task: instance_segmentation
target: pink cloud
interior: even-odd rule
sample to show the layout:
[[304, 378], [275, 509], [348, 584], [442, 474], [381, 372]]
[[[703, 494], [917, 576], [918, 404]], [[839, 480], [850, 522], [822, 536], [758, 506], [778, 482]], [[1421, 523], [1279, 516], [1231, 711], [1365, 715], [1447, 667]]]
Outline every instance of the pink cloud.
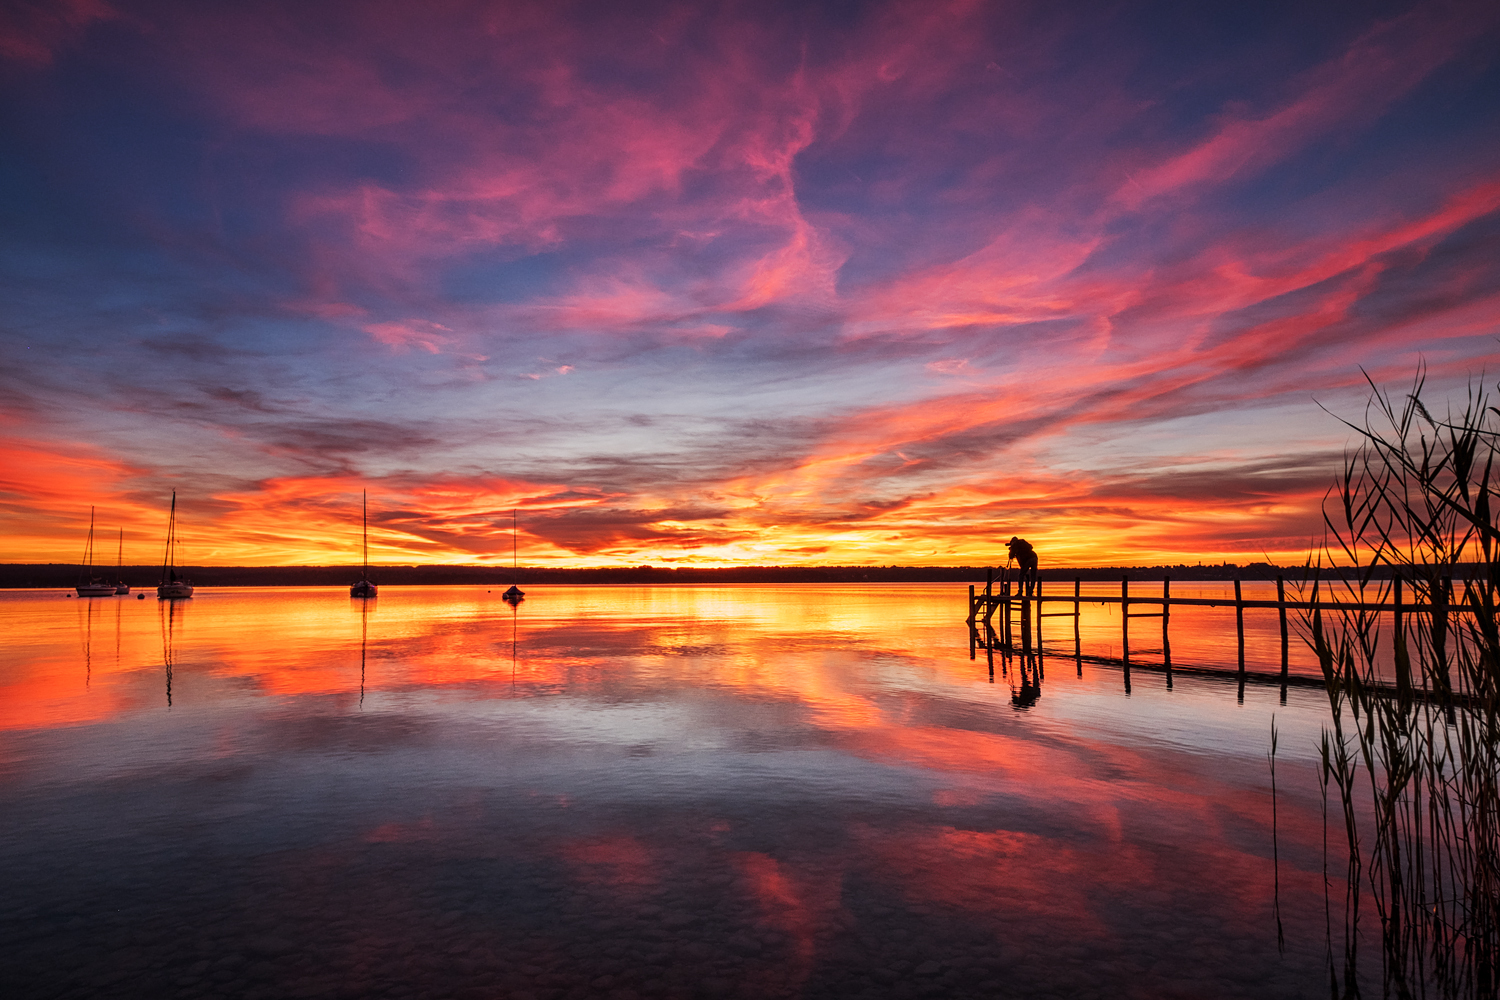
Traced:
[[404, 350], [416, 346], [434, 354], [439, 353], [454, 342], [453, 332], [448, 326], [425, 320], [406, 320], [398, 322], [389, 322], [370, 324], [363, 327], [364, 331], [371, 334], [376, 340], [399, 350]]
[[[416, 349], [478, 381], [484, 357], [506, 358], [510, 378], [536, 381], [691, 349], [717, 387], [756, 386], [734, 409], [694, 412], [687, 451], [638, 459], [570, 424], [552, 499], [554, 549], [624, 557], [644, 546], [718, 545], [733, 558], [874, 551], [922, 536], [979, 546], [986, 521], [1024, 509], [1066, 531], [1132, 538], [1145, 548], [1233, 535], [1203, 496], [1178, 509], [1160, 496], [1159, 466], [1074, 458], [1077, 439], [1110, 437], [1118, 450], [1148, 421], [1186, 420], [1347, 381], [1362, 363], [1378, 368], [1437, 345], [1457, 371], [1497, 316], [1483, 228], [1500, 208], [1500, 178], [1479, 152], [1446, 170], [1361, 168], [1336, 187], [1295, 177], [1297, 194], [1260, 199], [1242, 184], [1379, 135], [1369, 125], [1446, 78], [1495, 15], [1432, 4], [1328, 42], [1335, 56], [1271, 82], [1225, 71], [1211, 84], [1247, 97], [1209, 117], [1152, 89], [1201, 83], [1147, 66], [1131, 44], [1098, 47], [1073, 11], [1034, 15], [986, 3], [878, 5], [835, 27], [743, 9], [679, 8], [584, 20], [551, 6], [450, 4], [437, 11], [377, 2], [316, 7], [184, 8], [179, 22], [151, 26], [181, 87], [223, 145], [274, 151], [287, 174], [257, 174], [255, 208], [291, 277], [283, 308], [384, 345], [360, 360], [399, 383]], [[470, 441], [431, 457], [454, 424], [383, 436], [402, 461], [424, 461], [434, 492], [411, 491], [413, 551], [485, 553], [495, 540], [490, 508], [504, 499], [466, 471], [495, 460]], [[264, 406], [234, 418], [202, 416], [218, 380], [153, 405], [208, 421], [263, 459], [352, 463], [351, 439]], [[1310, 493], [1287, 472], [1276, 502], [1222, 469], [1214, 474], [1235, 516], [1257, 513], [1283, 537], [1307, 514]], [[76, 3], [57, 16], [76, 36], [109, 9]], [[623, 388], [582, 403], [627, 412], [641, 400]], [[550, 393], [511, 381], [508, 390], [538, 398], [588, 390], [577, 376]], [[578, 416], [528, 412], [541, 434]], [[1425, 261], [1418, 292], [1396, 287]], [[434, 396], [465, 415], [472, 400]], [[226, 191], [233, 172], [209, 165]], [[225, 398], [262, 399], [230, 386]]]

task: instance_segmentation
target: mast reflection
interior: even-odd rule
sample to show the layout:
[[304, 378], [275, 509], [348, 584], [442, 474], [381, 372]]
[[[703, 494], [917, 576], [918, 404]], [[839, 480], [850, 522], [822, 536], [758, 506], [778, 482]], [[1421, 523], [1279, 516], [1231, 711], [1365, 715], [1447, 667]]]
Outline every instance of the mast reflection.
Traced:
[[121, 665], [121, 650], [122, 602], [114, 602], [116, 624], [115, 635], [115, 669], [119, 672]]
[[169, 709], [172, 705], [172, 686], [175, 652], [174, 648], [175, 632], [178, 616], [186, 616], [186, 605], [171, 600], [158, 602], [158, 614], [162, 640], [166, 703]]
[[361, 625], [360, 670], [360, 695], [359, 704], [362, 709], [365, 696], [366, 674], [367, 639], [368, 616], [370, 612], [371, 602], [363, 599], [360, 603]]
[[80, 637], [85, 663], [85, 688], [91, 687], [92, 665], [91, 660], [92, 622], [94, 616], [95, 602], [91, 600], [80, 603], [86, 605], [86, 610], [82, 616], [83, 620], [80, 632]]
[[514, 695], [516, 687], [517, 671], [517, 656], [518, 618], [519, 600], [512, 601], [507, 598], [507, 602], [512, 607], [512, 689]]

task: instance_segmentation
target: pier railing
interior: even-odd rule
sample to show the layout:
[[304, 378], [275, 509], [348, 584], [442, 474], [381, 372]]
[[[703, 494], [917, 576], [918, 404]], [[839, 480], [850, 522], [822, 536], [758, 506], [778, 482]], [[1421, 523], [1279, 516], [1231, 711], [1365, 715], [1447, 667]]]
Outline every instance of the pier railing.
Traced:
[[[1278, 614], [1280, 629], [1280, 683], [1323, 684], [1323, 679], [1290, 675], [1288, 612], [1311, 612], [1309, 618], [1326, 613], [1356, 612], [1391, 615], [1395, 636], [1401, 637], [1417, 615], [1426, 617], [1435, 636], [1447, 633], [1451, 616], [1482, 611], [1467, 598], [1454, 602], [1451, 576], [1426, 585], [1432, 599], [1410, 603], [1404, 599], [1402, 577], [1391, 580], [1390, 601], [1359, 601], [1288, 598], [1284, 577], [1276, 577], [1276, 599], [1244, 599], [1240, 580], [1233, 580], [1234, 598], [1172, 597], [1170, 576], [1162, 579], [1160, 594], [1132, 592], [1130, 578], [1122, 578], [1119, 594], [1082, 594], [1082, 578], [1074, 579], [1071, 594], [1047, 594], [1040, 579], [1024, 590], [1019, 579], [1002, 568], [998, 580], [991, 569], [982, 592], [970, 585], [968, 623], [971, 634], [971, 658], [977, 648], [1029, 655], [1042, 653], [1042, 618], [1072, 618], [1073, 658], [1130, 667], [1135, 665], [1173, 670], [1170, 636], [1171, 610], [1187, 606], [1236, 609], [1237, 671], [1242, 680], [1247, 676], [1244, 615], [1247, 609], [1274, 609]], [[1080, 625], [1083, 604], [1121, 606], [1121, 657], [1106, 657], [1083, 654]], [[1161, 665], [1131, 660], [1131, 621], [1143, 618], [1161, 619]], [[1410, 678], [1397, 677], [1397, 683], [1410, 685]], [[1047, 607], [1065, 607], [1071, 610], [1047, 611]], [[1136, 611], [1138, 607], [1157, 610]]]

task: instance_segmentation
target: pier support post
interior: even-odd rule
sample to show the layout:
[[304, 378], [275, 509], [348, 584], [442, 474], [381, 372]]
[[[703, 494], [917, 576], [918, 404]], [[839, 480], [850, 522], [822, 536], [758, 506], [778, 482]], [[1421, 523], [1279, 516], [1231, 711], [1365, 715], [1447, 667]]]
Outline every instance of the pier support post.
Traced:
[[1023, 586], [1020, 595], [1020, 606], [1022, 641], [1022, 653], [1029, 656], [1032, 650], [1032, 619], [1031, 596], [1027, 594]]
[[1081, 594], [1081, 578], [1075, 577], [1074, 599], [1073, 606], [1075, 649], [1075, 658], [1077, 662], [1078, 675], [1082, 677], [1081, 636], [1080, 630]]
[[995, 606], [1002, 611], [1002, 623], [999, 638], [1001, 645], [1008, 650], [1012, 644], [1011, 623], [1011, 616], [1012, 610], [1010, 596], [1010, 581], [1002, 574], [999, 597]]
[[1172, 681], [1171, 676], [1172, 665], [1169, 632], [1170, 610], [1170, 577], [1164, 577], [1163, 584], [1162, 623], [1162, 638], [1164, 665], [1167, 675], [1167, 682], [1170, 689]]
[[1448, 611], [1451, 600], [1451, 577], [1444, 577], [1434, 581], [1432, 600], [1432, 629], [1433, 663], [1441, 693], [1445, 699], [1451, 694], [1451, 681], [1446, 653], [1446, 642], [1448, 627]]
[[1242, 596], [1241, 580], [1237, 576], [1234, 581], [1238, 650], [1238, 672], [1242, 679], [1245, 672], [1244, 606]]
[[1412, 694], [1412, 683], [1409, 651], [1406, 646], [1403, 607], [1403, 581], [1398, 571], [1393, 576], [1393, 658], [1395, 667], [1398, 696], [1404, 702], [1408, 701]]
[[1278, 576], [1276, 582], [1281, 644], [1281, 666], [1280, 675], [1284, 684], [1288, 676], [1289, 657], [1287, 611], [1286, 607], [1284, 581], [1283, 576]]
[[1035, 613], [1036, 650], [1038, 657], [1043, 654], [1042, 623], [1044, 604], [1042, 597], [1042, 584], [1039, 578], [1034, 585]]
[[1173, 690], [1174, 684], [1169, 633], [1170, 611], [1170, 577], [1164, 576], [1163, 581], [1162, 608], [1161, 614], [1162, 624], [1162, 649], [1166, 687], [1168, 691]]

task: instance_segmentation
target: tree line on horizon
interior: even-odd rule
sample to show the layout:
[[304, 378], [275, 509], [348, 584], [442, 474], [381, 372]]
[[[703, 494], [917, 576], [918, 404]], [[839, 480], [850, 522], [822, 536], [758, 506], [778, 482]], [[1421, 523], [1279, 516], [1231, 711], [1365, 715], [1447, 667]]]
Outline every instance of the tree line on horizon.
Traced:
[[[586, 567], [504, 567], [437, 565], [371, 567], [383, 585], [608, 584], [943, 582], [984, 584], [988, 572], [998, 571], [999, 566], [882, 566]], [[1160, 581], [1164, 576], [1179, 581], [1239, 579], [1265, 581], [1283, 577], [1290, 581], [1310, 580], [1316, 572], [1303, 565], [1282, 567], [1265, 561], [1241, 564], [1075, 567], [1041, 567], [1040, 578], [1048, 583], [1117, 582], [1124, 577], [1143, 582]], [[359, 565], [322, 566], [179, 566], [201, 586], [346, 586]], [[0, 564], [0, 588], [72, 588], [79, 564]], [[159, 566], [123, 566], [121, 579], [135, 586], [155, 582]], [[1456, 580], [1470, 577], [1479, 568], [1461, 564], [1444, 567]], [[1376, 575], [1389, 580], [1390, 571], [1387, 567]], [[1339, 575], [1325, 567], [1322, 576]]]

